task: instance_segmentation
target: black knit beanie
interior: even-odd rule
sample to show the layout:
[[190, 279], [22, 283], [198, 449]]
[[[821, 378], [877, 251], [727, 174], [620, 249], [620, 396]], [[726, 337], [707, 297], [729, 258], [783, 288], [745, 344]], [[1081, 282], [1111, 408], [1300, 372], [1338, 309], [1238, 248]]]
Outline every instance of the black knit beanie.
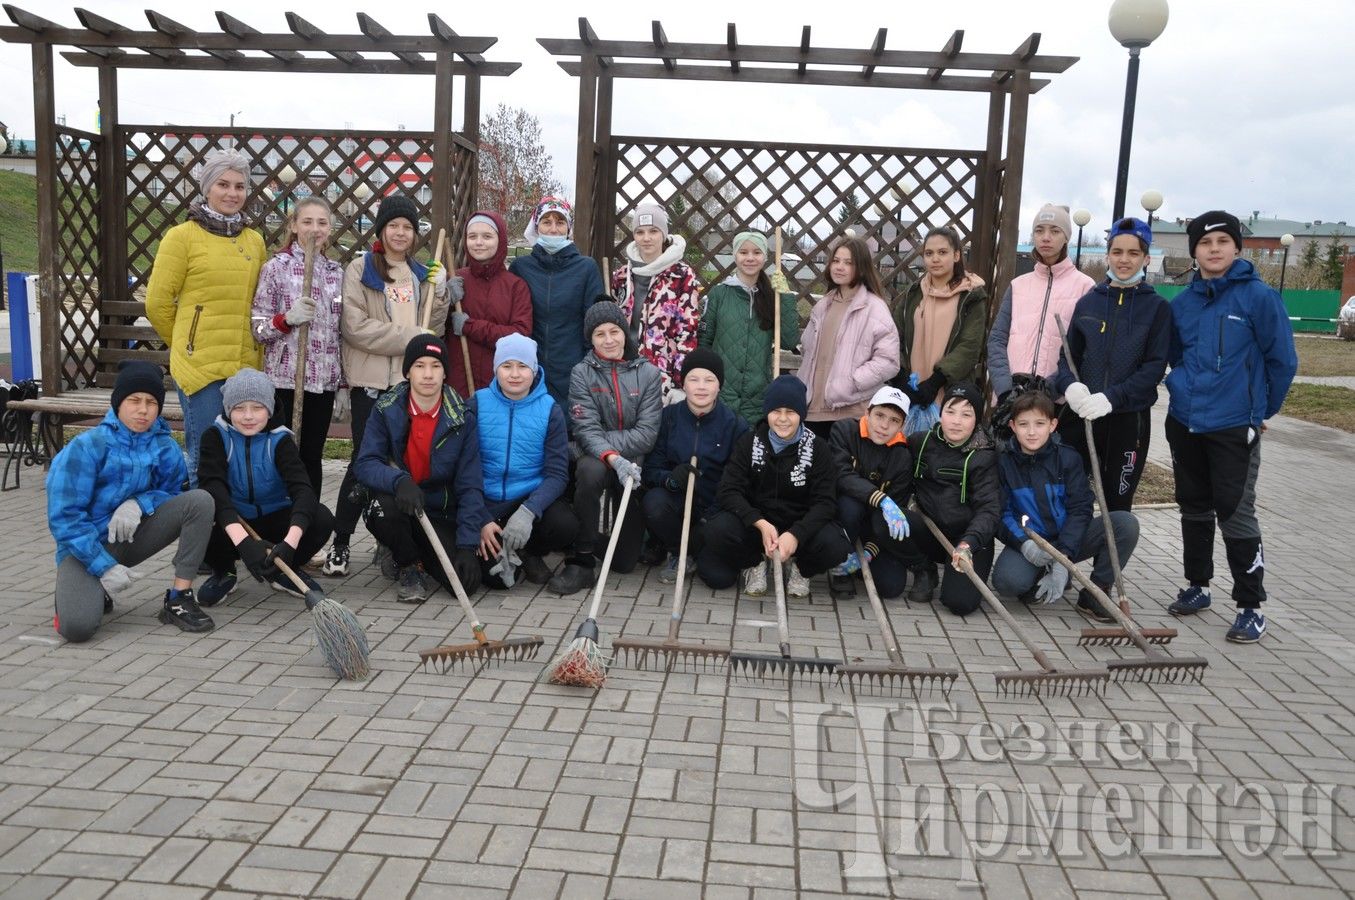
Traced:
[[407, 379], [410, 369], [419, 358], [427, 356], [436, 359], [443, 364], [445, 371], [448, 364], [448, 351], [444, 342], [434, 335], [420, 334], [409, 342], [404, 352], [402, 367], [402, 373]]
[[803, 421], [807, 413], [807, 387], [796, 375], [785, 374], [778, 377], [769, 384], [764, 395], [763, 406], [764, 415], [778, 408], [789, 408], [796, 412]]
[[417, 232], [419, 220], [419, 211], [417, 205], [409, 198], [401, 194], [392, 194], [382, 199], [378, 208], [375, 224], [375, 235], [379, 240], [386, 225], [395, 218], [406, 218]]
[[147, 393], [153, 396], [159, 408], [163, 409], [165, 392], [163, 371], [158, 365], [145, 361], [125, 360], [119, 364], [118, 371], [111, 397], [111, 407], [116, 411], [124, 400], [131, 394], [141, 392]]
[[1241, 226], [1237, 217], [1225, 211], [1216, 210], [1203, 213], [1190, 221], [1187, 226], [1187, 232], [1189, 255], [1194, 258], [1197, 245], [1206, 233], [1221, 231], [1231, 237], [1240, 253], [1243, 245], [1242, 240]]
[[684, 380], [692, 369], [704, 369], [713, 373], [719, 382], [723, 385], [724, 379], [724, 363], [719, 354], [709, 348], [699, 347], [685, 356], [681, 369], [681, 374]]
[[975, 384], [967, 381], [962, 381], [946, 386], [940, 408], [944, 409], [952, 400], [961, 400], [967, 402], [973, 407], [976, 417], [982, 417], [984, 402], [984, 397]]

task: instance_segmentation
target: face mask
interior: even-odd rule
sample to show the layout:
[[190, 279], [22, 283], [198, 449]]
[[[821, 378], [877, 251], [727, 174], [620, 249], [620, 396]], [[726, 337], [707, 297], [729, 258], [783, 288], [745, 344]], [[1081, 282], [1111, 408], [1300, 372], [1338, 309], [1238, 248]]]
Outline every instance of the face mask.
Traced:
[[549, 254], [554, 254], [566, 247], [572, 242], [571, 238], [567, 236], [539, 235], [537, 241], [537, 246], [541, 247]]
[[1129, 280], [1121, 281], [1112, 273], [1108, 274], [1109, 281], [1112, 286], [1120, 288], [1130, 287], [1136, 285], [1142, 281], [1146, 274], [1146, 268], [1137, 271]]

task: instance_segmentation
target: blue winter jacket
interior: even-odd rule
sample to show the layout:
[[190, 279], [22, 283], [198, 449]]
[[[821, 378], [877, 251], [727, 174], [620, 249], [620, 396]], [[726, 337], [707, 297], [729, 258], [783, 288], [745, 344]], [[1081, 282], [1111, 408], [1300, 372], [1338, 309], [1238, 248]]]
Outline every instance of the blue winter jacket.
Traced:
[[286, 483], [275, 462], [278, 444], [292, 433], [283, 426], [252, 436], [244, 436], [220, 415], [213, 424], [221, 436], [226, 462], [226, 479], [232, 504], [241, 517], [253, 520], [291, 506], [292, 500]]
[[1029, 516], [1028, 526], [1070, 557], [1077, 558], [1093, 513], [1093, 498], [1081, 460], [1076, 451], [1062, 443], [1055, 433], [1036, 454], [1026, 454], [1014, 437], [1007, 439], [1006, 452], [999, 454], [999, 471], [1003, 492], [1002, 540], [1011, 547], [1019, 547], [1027, 538], [1022, 528], [1021, 517]]
[[504, 395], [497, 380], [477, 391], [468, 406], [476, 418], [486, 501], [491, 507], [524, 498], [523, 503], [539, 520], [550, 505], [565, 492], [569, 475], [569, 455], [567, 427], [563, 411], [548, 393], [543, 379], [539, 373], [531, 390], [522, 400], [511, 400]]
[[1168, 358], [1172, 369], [1166, 380], [1170, 398], [1169, 414], [1192, 432], [1204, 433], [1245, 426], [1256, 427], [1280, 411], [1297, 368], [1297, 356], [1287, 311], [1279, 294], [1260, 280], [1250, 260], [1237, 259], [1220, 279], [1203, 279], [1198, 272], [1188, 287], [1172, 301], [1172, 336]]
[[669, 489], [668, 477], [674, 468], [696, 456], [699, 473], [693, 505], [697, 518], [703, 517], [716, 506], [717, 493], [725, 466], [738, 438], [750, 430], [749, 424], [721, 399], [717, 399], [714, 409], [700, 417], [693, 413], [686, 402], [675, 403], [663, 408], [657, 441], [653, 449], [646, 455], [642, 471], [642, 480], [645, 485]]
[[538, 344], [538, 361], [544, 373], [548, 391], [562, 409], [567, 406], [571, 373], [574, 366], [582, 360], [590, 344], [583, 332], [584, 312], [605, 289], [595, 260], [582, 255], [573, 243], [552, 255], [538, 244], [530, 255], [513, 258], [508, 271], [526, 281], [531, 293], [533, 308], [533, 327], [531, 336]]
[[[1115, 413], [1149, 410], [1157, 400], [1157, 387], [1165, 375], [1171, 335], [1171, 307], [1153, 288], [1142, 282], [1130, 288], [1112, 287], [1108, 281], [1096, 286], [1077, 302], [1068, 331], [1068, 343], [1081, 380], [1093, 393], [1104, 392]], [[1061, 353], [1053, 384], [1060, 395], [1076, 381], [1066, 353]]]
[[73, 555], [97, 578], [117, 563], [104, 547], [109, 522], [115, 509], [129, 498], [135, 498], [144, 515], [152, 515], [161, 503], [180, 493], [188, 474], [181, 447], [172, 439], [169, 426], [159, 417], [147, 432], [138, 434], [125, 427], [111, 408], [98, 426], [76, 437], [53, 458], [46, 482], [49, 527], [56, 544], [56, 564]]
[[[452, 389], [444, 385], [441, 409], [433, 438], [429, 478], [420, 484], [424, 494], [425, 511], [430, 516], [445, 519], [455, 516], [457, 548], [476, 548], [479, 544], [481, 527], [488, 521], [484, 500], [483, 479], [475, 417]], [[380, 493], [393, 494], [399, 481], [410, 476], [404, 460], [410, 421], [408, 409], [409, 383], [403, 382], [382, 395], [369, 416], [356, 466], [357, 479], [365, 486]]]

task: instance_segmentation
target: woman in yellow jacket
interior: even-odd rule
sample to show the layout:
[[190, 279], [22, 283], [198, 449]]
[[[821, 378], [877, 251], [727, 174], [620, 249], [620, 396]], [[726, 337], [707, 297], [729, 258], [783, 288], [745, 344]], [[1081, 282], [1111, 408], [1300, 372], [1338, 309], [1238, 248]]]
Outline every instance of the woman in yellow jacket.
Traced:
[[146, 294], [146, 316], [170, 351], [170, 372], [177, 386], [183, 412], [189, 481], [196, 488], [200, 437], [223, 410], [221, 389], [225, 380], [243, 367], [260, 368], [260, 351], [251, 331], [251, 307], [259, 274], [266, 257], [264, 240], [257, 231], [245, 227], [242, 211], [249, 191], [249, 160], [242, 152], [227, 150], [207, 154], [198, 177], [201, 196], [191, 202], [187, 221], [170, 229], [159, 244]]

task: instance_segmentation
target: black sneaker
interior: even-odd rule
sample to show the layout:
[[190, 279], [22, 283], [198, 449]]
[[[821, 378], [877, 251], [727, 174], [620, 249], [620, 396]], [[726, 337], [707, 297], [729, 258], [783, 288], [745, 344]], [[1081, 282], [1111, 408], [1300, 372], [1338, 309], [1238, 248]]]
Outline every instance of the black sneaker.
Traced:
[[857, 596], [852, 575], [835, 575], [830, 572], [828, 576], [828, 585], [831, 599], [849, 599]]
[[1114, 623], [1117, 619], [1104, 609], [1099, 600], [1095, 598], [1086, 588], [1079, 591], [1076, 608], [1079, 613], [1090, 620], [1100, 623]]
[[584, 566], [571, 562], [566, 564], [562, 572], [549, 580], [548, 589], [562, 596], [576, 593], [593, 585], [594, 581], [594, 569], [590, 566]]
[[668, 560], [668, 553], [662, 543], [656, 540], [650, 539], [645, 542], [639, 560], [641, 564], [648, 566], [662, 565]]
[[[289, 594], [295, 597], [301, 598], [305, 596], [305, 592], [299, 591], [288, 576], [280, 572], [266, 582], [273, 590]], [[293, 569], [293, 571], [309, 589], [319, 591], [323, 594], [323, 588], [312, 578], [304, 572]]]
[[166, 591], [164, 605], [158, 616], [159, 621], [165, 624], [172, 624], [186, 632], [207, 632], [214, 628], [214, 621], [201, 610], [196, 600], [192, 588], [178, 592], [177, 596], [171, 597], [171, 591]]
[[912, 569], [913, 581], [907, 595], [908, 600], [914, 602], [931, 602], [939, 581], [934, 564], [930, 564], [922, 568]]
[[233, 569], [220, 573], [214, 573], [201, 584], [197, 592], [198, 603], [203, 607], [213, 607], [221, 602], [237, 588], [237, 576]]
[[1038, 583], [1017, 595], [1017, 599], [1022, 603], [1028, 605], [1035, 603], [1037, 598]]
[[379, 568], [383, 576], [390, 580], [395, 581], [399, 576], [399, 569], [394, 560], [390, 549], [378, 543], [373, 551], [373, 561]]
[[400, 569], [398, 575], [397, 602], [417, 604], [425, 602], [432, 591], [427, 577], [418, 564], [414, 564]]
[[521, 568], [523, 575], [527, 581], [536, 584], [546, 584], [552, 576], [552, 570], [539, 555], [523, 554]]
[[347, 577], [349, 570], [350, 551], [348, 544], [342, 544], [334, 543], [330, 548], [323, 566], [321, 570], [324, 575], [328, 576]]

